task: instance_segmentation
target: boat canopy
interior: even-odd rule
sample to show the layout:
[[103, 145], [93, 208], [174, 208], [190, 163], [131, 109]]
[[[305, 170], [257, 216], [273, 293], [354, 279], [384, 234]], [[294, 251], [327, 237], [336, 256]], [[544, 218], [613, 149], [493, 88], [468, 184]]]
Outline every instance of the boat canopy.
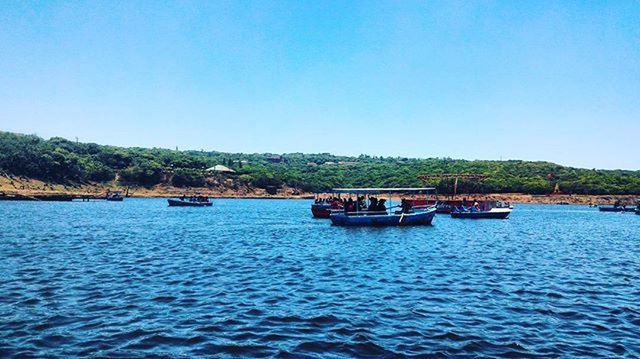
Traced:
[[431, 187], [425, 187], [423, 188], [336, 188], [332, 190], [333, 193], [360, 194], [373, 194], [396, 193], [401, 193], [420, 194], [427, 193], [435, 191], [435, 188]]

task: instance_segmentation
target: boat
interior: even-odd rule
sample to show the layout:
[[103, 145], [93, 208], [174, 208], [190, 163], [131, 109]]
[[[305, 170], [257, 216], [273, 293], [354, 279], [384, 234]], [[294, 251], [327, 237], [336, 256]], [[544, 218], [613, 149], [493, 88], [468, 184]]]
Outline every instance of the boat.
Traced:
[[511, 214], [512, 210], [508, 208], [494, 208], [484, 211], [467, 211], [455, 210], [450, 213], [452, 218], [477, 219], [506, 219]]
[[632, 212], [636, 211], [636, 208], [632, 207], [618, 206], [599, 206], [599, 211], [604, 212]]
[[213, 203], [206, 197], [190, 197], [189, 199], [185, 199], [185, 197], [178, 199], [169, 199], [167, 200], [170, 207], [205, 207], [212, 206]]
[[451, 218], [478, 219], [504, 219], [508, 218], [513, 209], [508, 206], [503, 206], [505, 205], [498, 206], [497, 202], [485, 201], [481, 205], [477, 203], [470, 207], [458, 206], [451, 213]]
[[108, 191], [105, 197], [105, 200], [110, 201], [118, 202], [122, 202], [124, 198], [119, 191]]
[[330, 215], [332, 210], [331, 208], [331, 204], [327, 203], [314, 203], [311, 207], [311, 211], [314, 218], [321, 218], [326, 219], [330, 218]]
[[[371, 195], [384, 194], [389, 195], [389, 209], [385, 205], [383, 210], [373, 210], [359, 209], [359, 204], [349, 211], [347, 207], [341, 211], [331, 211], [330, 218], [333, 225], [340, 226], [400, 226], [423, 225], [431, 225], [437, 209], [433, 206], [414, 208], [411, 204], [410, 200], [403, 201], [402, 207], [391, 205], [391, 194], [416, 194], [427, 193], [434, 190], [433, 188], [341, 188], [339, 189], [333, 189], [334, 193], [354, 194], [358, 197], [360, 195], [367, 196], [371, 200]], [[386, 203], [386, 199], [380, 199], [381, 203]], [[393, 210], [398, 207], [401, 210]]]
[[342, 207], [338, 197], [331, 195], [327, 196], [322, 194], [316, 194], [314, 203], [311, 206], [311, 211], [314, 218], [329, 219], [332, 211], [341, 211]]
[[469, 200], [465, 199], [459, 200], [419, 199], [412, 200], [413, 206], [435, 206], [437, 214], [450, 214], [456, 207], [463, 206], [471, 206], [477, 201], [482, 206], [486, 203], [490, 203], [497, 208], [508, 208], [513, 209], [513, 205], [509, 202], [480, 200], [478, 201]]

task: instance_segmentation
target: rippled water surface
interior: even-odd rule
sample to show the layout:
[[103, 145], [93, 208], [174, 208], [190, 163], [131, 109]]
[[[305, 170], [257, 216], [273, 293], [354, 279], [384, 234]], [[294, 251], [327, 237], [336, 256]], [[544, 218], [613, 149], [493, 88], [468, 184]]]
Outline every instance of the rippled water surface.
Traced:
[[199, 356], [391, 357], [396, 356], [566, 356], [636, 357], [640, 355], [640, 215], [601, 212], [585, 207], [567, 206], [518, 205], [509, 220], [456, 220], [438, 214], [432, 227], [392, 228], [340, 228], [310, 217], [308, 200], [216, 200], [212, 208], [170, 208], [160, 199], [129, 199], [122, 203], [70, 203], [0, 202], [0, 357], [17, 356]]

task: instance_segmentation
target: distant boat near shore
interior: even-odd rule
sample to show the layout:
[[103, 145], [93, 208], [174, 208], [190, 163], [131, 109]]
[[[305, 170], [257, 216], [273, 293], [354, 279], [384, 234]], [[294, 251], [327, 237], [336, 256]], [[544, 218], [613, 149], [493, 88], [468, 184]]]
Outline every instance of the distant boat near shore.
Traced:
[[197, 196], [193, 196], [188, 198], [184, 197], [177, 199], [167, 199], [169, 207], [208, 207], [214, 204], [206, 197]]
[[637, 209], [633, 207], [619, 206], [599, 206], [599, 211], [604, 212], [635, 212]]
[[476, 219], [507, 219], [512, 211], [510, 208], [493, 208], [488, 210], [472, 211], [465, 211], [457, 209], [451, 212], [451, 218]]

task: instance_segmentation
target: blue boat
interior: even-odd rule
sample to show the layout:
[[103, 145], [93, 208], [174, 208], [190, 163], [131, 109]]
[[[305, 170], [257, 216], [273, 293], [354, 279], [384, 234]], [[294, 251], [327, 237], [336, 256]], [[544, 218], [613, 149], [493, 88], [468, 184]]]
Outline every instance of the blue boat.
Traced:
[[391, 195], [394, 194], [417, 194], [428, 193], [434, 190], [433, 188], [355, 188], [351, 189], [334, 189], [333, 192], [340, 194], [351, 194], [369, 196], [379, 194], [387, 194], [389, 197], [388, 202], [390, 207], [383, 210], [368, 210], [357, 205], [354, 210], [349, 211], [346, 207], [344, 211], [331, 213], [330, 218], [333, 225], [342, 226], [401, 226], [424, 225], [431, 225], [436, 213], [436, 209], [434, 206], [418, 209], [412, 208], [409, 201], [403, 201], [404, 206], [391, 206]]
[[183, 198], [179, 199], [167, 199], [169, 207], [210, 207], [213, 203], [205, 197], [194, 197], [185, 200], [184, 196]]
[[431, 208], [429, 209], [417, 211], [413, 213], [389, 214], [376, 214], [370, 215], [362, 213], [350, 215], [342, 213], [332, 213], [330, 217], [332, 224], [340, 226], [399, 226], [422, 225], [431, 225], [436, 213], [436, 208]]
[[605, 212], [632, 212], [636, 211], [636, 209], [632, 207], [618, 206], [608, 207], [610, 206], [600, 206], [598, 211]]

